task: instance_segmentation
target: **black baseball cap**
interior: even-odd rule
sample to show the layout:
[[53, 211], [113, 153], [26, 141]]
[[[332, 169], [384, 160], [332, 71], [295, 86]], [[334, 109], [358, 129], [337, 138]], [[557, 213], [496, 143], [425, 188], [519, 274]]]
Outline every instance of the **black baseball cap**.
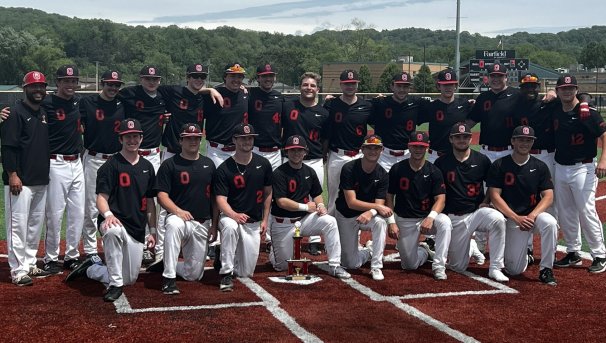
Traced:
[[141, 125], [139, 121], [135, 119], [131, 118], [126, 118], [128, 119], [125, 119], [120, 122], [119, 131], [119, 135], [122, 135], [130, 133], [138, 133], [142, 134], [143, 133]]
[[246, 72], [244, 68], [239, 63], [235, 62], [234, 63], [228, 64], [225, 66], [224, 71], [225, 74], [245, 74]]
[[359, 76], [357, 71], [352, 69], [348, 69], [343, 71], [340, 75], [340, 83], [355, 83], [359, 82]]
[[429, 147], [429, 137], [427, 133], [425, 132], [420, 131], [416, 131], [411, 133], [410, 138], [408, 144], [409, 145], [416, 146], [414, 145]]
[[141, 77], [150, 77], [161, 78], [161, 75], [159, 69], [152, 65], [146, 65], [140, 70], [139, 75]]
[[383, 145], [381, 137], [375, 134], [370, 134], [365, 137], [363, 143], [362, 142], [362, 147], [367, 146], [372, 146], [370, 145], [379, 146], [383, 146]]
[[186, 75], [197, 74], [208, 74], [208, 67], [198, 63], [190, 65], [189, 65], [186, 70]]
[[101, 77], [101, 81], [103, 82], [107, 82], [124, 83], [121, 79], [121, 76], [119, 72], [115, 70], [108, 70], [103, 73]]
[[277, 74], [275, 67], [268, 63], [265, 64], [257, 67], [256, 72], [257, 75], [262, 75]]
[[299, 135], [291, 135], [287, 140], [285, 145], [284, 150], [294, 149], [296, 148], [303, 149], [307, 150], [307, 143], [305, 138]]
[[521, 75], [519, 79], [519, 83], [520, 85], [527, 84], [539, 84], [539, 77], [534, 73], [524, 73], [526, 74]]
[[437, 83], [440, 84], [458, 84], [457, 76], [454, 70], [452, 69], [447, 69], [440, 71], [438, 74], [438, 79]]
[[472, 135], [471, 129], [470, 128], [467, 124], [463, 122], [460, 122], [453, 125], [450, 130], [450, 136], [461, 135]]
[[488, 69], [489, 75], [492, 74], [499, 74], [503, 75], [507, 74], [507, 67], [499, 63], [493, 63]]
[[199, 125], [194, 123], [187, 123], [182, 126], [181, 129], [180, 137], [202, 137], [202, 131]]
[[410, 75], [406, 72], [402, 72], [397, 74], [392, 77], [392, 82], [396, 84], [409, 84], [411, 83], [411, 79]]
[[535, 133], [533, 128], [529, 126], [517, 126], [513, 131], [512, 138], [517, 138], [524, 137], [529, 138], [536, 139]]
[[576, 77], [570, 74], [563, 74], [563, 75], [559, 77], [557, 81], [556, 88], [567, 87], [578, 87], [578, 85]]
[[258, 136], [258, 134], [256, 134], [253, 126], [249, 124], [241, 123], [234, 128], [233, 133], [233, 137], [250, 136]]
[[74, 65], [62, 65], [57, 69], [56, 74], [56, 79], [73, 78], [79, 78], [79, 72], [78, 68]]

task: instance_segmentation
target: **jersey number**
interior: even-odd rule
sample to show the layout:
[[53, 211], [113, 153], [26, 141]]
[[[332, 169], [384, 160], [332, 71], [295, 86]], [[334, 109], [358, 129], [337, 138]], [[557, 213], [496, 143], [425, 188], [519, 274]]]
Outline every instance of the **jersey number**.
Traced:
[[467, 195], [470, 197], [476, 197], [480, 195], [480, 190], [482, 186], [480, 184], [476, 183], [477, 184], [468, 184], [466, 185], [467, 191]]
[[262, 190], [258, 190], [257, 192], [256, 190], [256, 197], [257, 195], [256, 202], [259, 204], [263, 202], [263, 192]]
[[584, 144], [584, 136], [582, 133], [578, 133], [576, 134], [572, 134], [571, 137], [571, 145], [580, 145]]
[[276, 111], [272, 117], [272, 120], [275, 125], [276, 123], [276, 125], [280, 123], [280, 114], [277, 112]]

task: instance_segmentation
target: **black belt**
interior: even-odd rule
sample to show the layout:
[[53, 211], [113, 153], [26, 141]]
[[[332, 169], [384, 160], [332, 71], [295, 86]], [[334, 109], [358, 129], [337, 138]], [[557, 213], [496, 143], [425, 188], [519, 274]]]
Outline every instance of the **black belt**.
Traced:
[[51, 154], [50, 157], [50, 159], [52, 159], [56, 160], [57, 158], [61, 158], [65, 161], [74, 161], [79, 159], [79, 155], [77, 154], [69, 155], [55, 154]]
[[235, 146], [233, 145], [225, 145], [209, 141], [209, 145], [214, 148], [218, 148], [222, 151], [228, 152], [235, 151]]
[[483, 148], [487, 150], [492, 151], [498, 152], [507, 150], [511, 148], [510, 146], [499, 147], [495, 146], [482, 145]]
[[541, 154], [541, 152], [545, 150], [549, 153], [555, 152], [555, 149], [532, 149], [528, 152], [531, 154]]
[[257, 147], [260, 152], [275, 152], [280, 150], [280, 148], [276, 147]]
[[106, 160], [110, 158], [114, 154], [105, 154], [97, 152], [90, 150], [89, 149], [88, 154], [95, 157], [99, 157]]
[[288, 222], [293, 223], [293, 224], [298, 221], [301, 220], [302, 217], [290, 218], [274, 217], [274, 219], [277, 223], [281, 223]]
[[444, 153], [439, 151], [431, 150], [433, 149], [428, 149], [428, 153], [430, 154], [435, 151], [439, 158], [440, 157], [444, 155], [446, 154]]
[[581, 161], [571, 162], [563, 162], [565, 163], [558, 162], [560, 165], [569, 166], [575, 165], [579, 163], [585, 164], [586, 163], [591, 163], [593, 162], [593, 158], [588, 158], [590, 159], [585, 159]]

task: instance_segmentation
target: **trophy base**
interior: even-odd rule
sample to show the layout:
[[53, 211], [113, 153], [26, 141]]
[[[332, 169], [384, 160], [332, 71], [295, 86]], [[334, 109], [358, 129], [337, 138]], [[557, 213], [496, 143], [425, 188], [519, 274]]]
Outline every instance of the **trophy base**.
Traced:
[[310, 280], [312, 277], [312, 275], [289, 275], [285, 277], [285, 280], [292, 281], [297, 281]]

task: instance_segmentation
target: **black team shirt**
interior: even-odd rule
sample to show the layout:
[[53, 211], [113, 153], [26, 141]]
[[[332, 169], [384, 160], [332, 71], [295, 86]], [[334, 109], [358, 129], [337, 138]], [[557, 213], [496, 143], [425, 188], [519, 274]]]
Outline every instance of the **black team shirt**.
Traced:
[[255, 146], [264, 148], [281, 147], [281, 118], [284, 99], [281, 93], [273, 89], [267, 92], [258, 87], [249, 88], [248, 123], [252, 125], [258, 135], [255, 139], [254, 144]]
[[459, 98], [455, 98], [452, 102], [447, 104], [438, 99], [434, 100], [426, 106], [419, 120], [419, 124], [429, 122], [430, 149], [444, 154], [449, 152], [452, 148], [449, 140], [450, 130], [454, 124], [461, 122], [465, 122], [472, 106], [467, 100]]
[[[108, 202], [110, 210], [114, 215], [123, 225], [129, 235], [139, 242], [144, 243], [145, 237], [145, 228], [147, 224], [147, 206], [154, 206], [154, 202], [148, 203], [146, 198], [152, 198], [156, 196], [154, 189], [155, 178], [153, 165], [147, 160], [143, 158], [139, 158], [138, 162], [134, 165], [127, 161], [121, 153], [118, 153], [113, 156], [100, 167], [98, 171], [96, 183], [96, 193], [99, 194], [103, 193], [109, 196]], [[99, 213], [98, 222], [100, 226], [104, 219]]]
[[327, 110], [323, 107], [317, 104], [310, 107], [306, 107], [301, 103], [299, 99], [285, 102], [282, 113], [283, 143], [292, 135], [299, 135], [306, 138], [309, 151], [304, 159], [318, 159], [323, 157], [322, 142], [328, 135], [327, 131], [329, 126], [327, 123], [329, 115]]
[[144, 135], [140, 148], [145, 149], [158, 148], [161, 143], [165, 114], [167, 113], [165, 100], [161, 92], [157, 92], [155, 97], [151, 97], [146, 93], [141, 85], [127, 87], [120, 90], [119, 97], [123, 102], [125, 107], [125, 117], [136, 119], [141, 123], [142, 130]]
[[386, 98], [376, 98], [372, 99], [372, 113], [367, 123], [375, 128], [375, 133], [381, 137], [385, 147], [394, 150], [403, 150], [407, 149], [410, 134], [416, 130], [420, 115], [423, 111], [423, 107], [427, 105], [428, 101], [418, 97], [408, 96], [405, 101], [399, 103], [390, 96]]
[[367, 173], [362, 169], [361, 158], [351, 161], [343, 165], [341, 173], [338, 197], [336, 200], [336, 208], [344, 217], [348, 218], [357, 217], [365, 211], [352, 210], [348, 206], [344, 194], [344, 190], [353, 190], [356, 194], [356, 199], [366, 202], [374, 203], [376, 199], [386, 199], [388, 184], [388, 174], [378, 163], [375, 168], [371, 173]]
[[480, 144], [496, 147], [507, 147], [511, 144], [510, 141], [514, 126], [513, 116], [520, 92], [518, 88], [507, 87], [506, 89], [496, 94], [491, 91], [484, 92], [479, 95], [469, 115], [469, 119], [481, 123]]
[[399, 217], [406, 218], [425, 218], [429, 214], [434, 203], [434, 197], [441, 194], [445, 194], [445, 187], [442, 175], [439, 169], [435, 167], [432, 163], [425, 161], [424, 165], [418, 171], [414, 171], [410, 166], [408, 159], [396, 163], [390, 170], [389, 175], [389, 186], [388, 193], [395, 195], [395, 200], [394, 211]]
[[555, 108], [553, 113], [555, 133], [555, 144], [556, 150], [555, 157], [555, 161], [560, 164], [572, 164], [589, 159], [593, 159], [597, 154], [597, 138], [601, 136], [606, 130], [606, 124], [598, 111], [591, 109], [588, 116], [582, 117], [578, 114], [579, 110], [579, 104], [570, 112], [564, 112], [561, 106]]
[[162, 144], [170, 153], [179, 154], [181, 151], [181, 147], [179, 144], [179, 136], [183, 125], [190, 123], [196, 123], [202, 127], [203, 125], [204, 112], [203, 108], [204, 98], [202, 94], [196, 93], [192, 93], [186, 86], [160, 86], [158, 91], [165, 100], [166, 110], [171, 114], [170, 119], [166, 125], [162, 137]]
[[54, 94], [46, 97], [41, 104], [47, 117], [48, 125], [50, 152], [52, 154], [72, 155], [81, 153], [82, 145], [82, 140], [80, 130], [80, 115], [79, 104], [80, 100], [79, 96], [75, 96], [68, 100], [59, 97]]
[[326, 102], [324, 106], [329, 112], [328, 128], [327, 132], [329, 135], [329, 147], [332, 149], [339, 149], [352, 151], [359, 150], [364, 138], [367, 134], [367, 126], [368, 120], [372, 111], [372, 104], [369, 102], [358, 97], [356, 102], [351, 105], [347, 104], [337, 97]]
[[241, 123], [248, 123], [248, 94], [244, 94], [241, 90], [235, 93], [229, 90], [225, 87], [219, 87], [215, 89], [222, 95], [224, 102], [223, 108], [217, 104], [213, 104], [209, 95], [204, 95], [205, 103], [209, 105], [204, 108], [206, 140], [226, 145], [232, 145], [232, 133], [234, 127]]
[[559, 107], [561, 107], [561, 102], [557, 100], [546, 104], [540, 100], [528, 101], [521, 93], [513, 115], [515, 127], [522, 125], [530, 126], [534, 129], [536, 138], [534, 143], [531, 149], [546, 150], [551, 150], [555, 149], [555, 135], [553, 125], [552, 113]]
[[280, 198], [287, 198], [299, 203], [307, 203], [312, 200], [317, 196], [322, 194], [322, 188], [315, 172], [312, 168], [304, 164], [300, 169], [293, 169], [287, 161], [279, 167], [273, 172], [272, 197], [272, 203], [271, 214], [276, 217], [283, 217], [290, 218], [303, 217], [309, 213], [305, 211], [288, 211], [278, 206], [276, 200]]
[[121, 150], [121, 145], [119, 141], [119, 124], [124, 118], [124, 108], [122, 102], [117, 98], [111, 101], [106, 101], [97, 94], [83, 97], [80, 103], [80, 110], [81, 122], [84, 127], [84, 147], [89, 150], [94, 152], [106, 154], [113, 154]]

